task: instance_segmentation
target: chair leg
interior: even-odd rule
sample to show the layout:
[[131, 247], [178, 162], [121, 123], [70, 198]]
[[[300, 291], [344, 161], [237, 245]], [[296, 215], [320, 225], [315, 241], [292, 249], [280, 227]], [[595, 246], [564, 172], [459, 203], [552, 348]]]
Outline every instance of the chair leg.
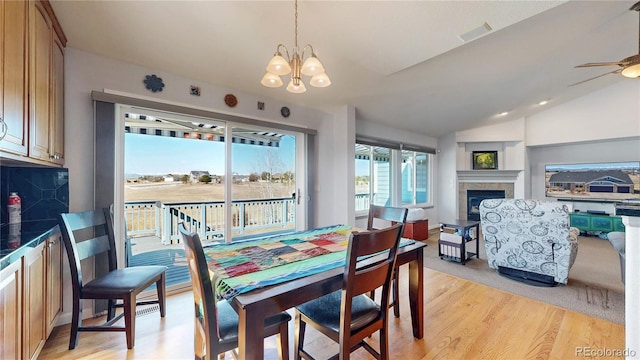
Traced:
[[128, 349], [132, 349], [134, 347], [135, 337], [135, 327], [136, 305], [136, 297], [134, 294], [130, 294], [128, 297], [124, 297], [124, 306], [125, 328], [127, 345]]
[[295, 327], [294, 350], [294, 360], [300, 360], [300, 352], [303, 348], [304, 340], [306, 325], [301, 319], [301, 314], [296, 311], [295, 322]]
[[[207, 356], [207, 351], [213, 352], [213, 349], [206, 349], [205, 331], [202, 324], [200, 323], [200, 319], [196, 316], [194, 320], [194, 348], [195, 358], [199, 360], [204, 360]], [[211, 354], [210, 358], [212, 358], [216, 354]], [[224, 353], [218, 355], [221, 355], [224, 359]]]
[[398, 282], [399, 274], [398, 276], [399, 270], [399, 268], [395, 268], [392, 281], [393, 301], [394, 316], [398, 318], [400, 317], [399, 298], [399, 286]]
[[380, 360], [385, 360], [389, 359], [389, 348], [388, 343], [387, 328], [388, 324], [385, 324], [380, 330], [380, 354]]
[[116, 310], [116, 300], [112, 299], [108, 299], [107, 304], [107, 321], [108, 321], [114, 318]]
[[351, 347], [349, 343], [349, 336], [350, 335], [346, 334], [340, 336], [339, 351], [340, 352], [336, 355], [339, 356], [337, 358], [341, 360], [349, 360], [350, 358], [351, 351]]
[[156, 282], [156, 286], [158, 299], [159, 308], [161, 317], [165, 317], [166, 310], [166, 291], [165, 278], [165, 274], [164, 271], [161, 275], [160, 279]]
[[277, 339], [277, 346], [280, 360], [289, 360], [289, 356], [288, 323], [284, 322], [279, 326], [280, 332], [276, 335]]
[[81, 320], [82, 306], [82, 301], [79, 297], [79, 295], [74, 292], [73, 297], [73, 303], [71, 327], [69, 346], [69, 350], [74, 349], [77, 345], [79, 337], [79, 327], [81, 326], [82, 318]]

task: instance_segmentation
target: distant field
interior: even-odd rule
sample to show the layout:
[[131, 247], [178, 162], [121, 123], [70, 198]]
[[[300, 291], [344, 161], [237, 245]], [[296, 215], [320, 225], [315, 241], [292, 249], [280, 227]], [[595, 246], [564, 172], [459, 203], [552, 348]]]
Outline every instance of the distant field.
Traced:
[[[161, 182], [157, 183], [125, 184], [125, 201], [151, 201], [174, 202], [194, 202], [219, 201], [224, 199], [224, 184], [204, 184], [200, 183], [196, 184], [170, 183]], [[248, 182], [248, 183], [233, 184], [232, 190], [233, 199], [254, 199], [267, 198], [290, 197], [294, 191], [294, 186], [280, 183], [270, 183]]]

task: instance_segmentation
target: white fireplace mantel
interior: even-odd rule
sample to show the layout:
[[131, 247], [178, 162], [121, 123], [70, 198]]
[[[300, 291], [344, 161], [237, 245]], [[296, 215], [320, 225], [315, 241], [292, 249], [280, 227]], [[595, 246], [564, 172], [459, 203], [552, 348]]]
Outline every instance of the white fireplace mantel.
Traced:
[[457, 173], [458, 181], [461, 182], [516, 182], [522, 170], [458, 170]]

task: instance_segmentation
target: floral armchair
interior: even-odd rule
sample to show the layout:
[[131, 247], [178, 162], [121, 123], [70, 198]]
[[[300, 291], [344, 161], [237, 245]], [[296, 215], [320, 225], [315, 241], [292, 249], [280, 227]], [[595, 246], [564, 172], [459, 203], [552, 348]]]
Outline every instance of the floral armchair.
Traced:
[[516, 280], [539, 286], [553, 286], [559, 283], [566, 284], [568, 280], [568, 273], [575, 260], [578, 248], [578, 229], [570, 227], [569, 211], [566, 205], [553, 201], [548, 201], [513, 199], [486, 199], [480, 203], [480, 213], [482, 234], [485, 244], [489, 268], [497, 269], [500, 274]]

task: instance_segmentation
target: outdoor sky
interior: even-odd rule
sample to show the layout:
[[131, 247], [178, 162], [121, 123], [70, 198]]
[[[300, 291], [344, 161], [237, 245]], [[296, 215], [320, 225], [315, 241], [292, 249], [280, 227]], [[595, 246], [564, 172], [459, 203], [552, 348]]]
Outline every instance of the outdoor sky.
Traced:
[[640, 162], [612, 162], [610, 163], [595, 163], [573, 164], [568, 164], [546, 165], [546, 171], [576, 170], [600, 170], [611, 169], [615, 170], [628, 169], [640, 169]]
[[[224, 142], [200, 140], [127, 133], [125, 138], [125, 174], [155, 175], [176, 174], [187, 174], [191, 171], [208, 171], [213, 175], [224, 175]], [[243, 175], [254, 173], [259, 173], [265, 170], [263, 163], [269, 151], [276, 154], [282, 164], [282, 170], [277, 172], [295, 171], [295, 140], [293, 136], [286, 135], [281, 138], [279, 147], [271, 147], [233, 143], [233, 172]]]

